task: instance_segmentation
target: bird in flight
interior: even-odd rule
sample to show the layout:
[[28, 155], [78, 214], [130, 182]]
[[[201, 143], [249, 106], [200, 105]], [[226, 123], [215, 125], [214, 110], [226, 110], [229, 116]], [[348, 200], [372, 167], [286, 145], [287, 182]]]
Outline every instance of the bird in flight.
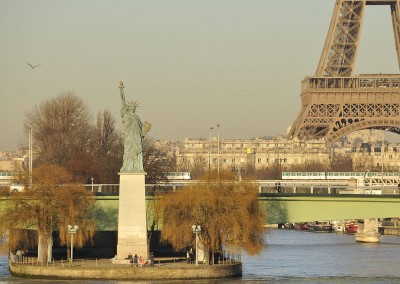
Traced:
[[33, 65], [29, 63], [26, 63], [33, 69], [41, 65], [42, 64]]

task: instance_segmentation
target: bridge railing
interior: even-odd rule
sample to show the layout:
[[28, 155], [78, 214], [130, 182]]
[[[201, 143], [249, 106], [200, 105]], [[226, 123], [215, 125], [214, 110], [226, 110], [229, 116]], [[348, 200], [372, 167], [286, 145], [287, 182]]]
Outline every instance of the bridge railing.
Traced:
[[[268, 193], [273, 194], [279, 193], [292, 194], [334, 194], [371, 194], [375, 195], [384, 194], [400, 194], [400, 188], [396, 185], [357, 185], [350, 185], [345, 181], [340, 181], [327, 183], [321, 182], [299, 181], [291, 182], [278, 180], [280, 181], [257, 181], [259, 188], [259, 193], [262, 194]], [[88, 190], [93, 192], [97, 195], [119, 195], [119, 184], [87, 184], [83, 186]], [[176, 182], [177, 183], [153, 184], [146, 184], [145, 189], [146, 191], [146, 195], [153, 195], [155, 191], [174, 191], [188, 184], [185, 183]]]

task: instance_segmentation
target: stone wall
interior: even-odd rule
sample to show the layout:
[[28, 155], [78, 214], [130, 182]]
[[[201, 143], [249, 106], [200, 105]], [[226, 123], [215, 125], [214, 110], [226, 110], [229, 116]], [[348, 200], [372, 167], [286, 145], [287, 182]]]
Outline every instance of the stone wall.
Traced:
[[46, 266], [9, 263], [10, 273], [14, 276], [26, 278], [51, 279], [87, 279], [110, 280], [162, 280], [185, 279], [202, 279], [223, 278], [240, 277], [242, 274], [242, 263], [208, 266], [201, 265], [197, 267], [193, 265], [180, 264], [172, 265], [166, 265], [150, 267], [132, 267], [125, 265], [104, 265], [96, 267], [92, 266], [75, 266], [69, 267], [66, 263], [65, 267], [52, 265]]

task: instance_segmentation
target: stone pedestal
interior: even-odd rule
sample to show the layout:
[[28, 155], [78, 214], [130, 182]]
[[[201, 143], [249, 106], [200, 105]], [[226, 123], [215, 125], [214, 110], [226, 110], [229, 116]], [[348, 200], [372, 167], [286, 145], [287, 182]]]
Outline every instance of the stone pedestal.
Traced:
[[120, 172], [119, 203], [118, 226], [117, 260], [113, 262], [126, 262], [129, 253], [140, 256], [144, 259], [148, 259], [147, 240], [146, 207], [145, 198], [145, 172]]
[[365, 219], [364, 222], [364, 226], [360, 228], [359, 227], [359, 232], [355, 234], [356, 241], [359, 242], [372, 243], [376, 243], [380, 242], [380, 234], [378, 230], [378, 219], [376, 218], [371, 218], [369, 219]]

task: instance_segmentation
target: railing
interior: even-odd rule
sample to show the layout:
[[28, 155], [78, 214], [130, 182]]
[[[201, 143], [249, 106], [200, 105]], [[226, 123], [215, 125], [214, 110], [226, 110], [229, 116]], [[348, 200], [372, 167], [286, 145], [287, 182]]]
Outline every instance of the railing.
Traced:
[[218, 264], [226, 265], [227, 264], [233, 264], [240, 263], [242, 262], [241, 258], [241, 254], [235, 253], [231, 253], [224, 250], [222, 254], [222, 256], [220, 256], [218, 260]]
[[306, 77], [302, 82], [302, 93], [306, 92], [310, 90], [331, 89], [358, 89], [362, 88], [369, 89], [380, 89], [384, 88], [395, 89], [400, 89], [400, 75], [396, 74], [395, 75], [387, 74], [371, 74], [369, 75], [360, 75], [352, 77]]
[[[367, 178], [365, 181], [365, 185], [361, 184], [353, 184], [346, 180], [263, 180], [257, 180], [253, 182], [258, 185], [259, 193], [279, 193], [302, 194], [347, 194], [355, 193], [362, 194], [400, 194], [400, 188], [397, 182], [387, 181], [383, 183], [378, 182], [379, 179], [372, 178], [372, 179]], [[195, 183], [196, 181], [193, 180], [189, 181], [180, 181], [158, 184], [146, 184], [146, 195], [153, 195], [155, 190], [168, 191], [174, 191], [182, 187]], [[96, 195], [118, 195], [119, 191], [119, 184], [96, 184], [94, 185], [88, 184], [84, 186], [89, 190], [93, 190]]]

